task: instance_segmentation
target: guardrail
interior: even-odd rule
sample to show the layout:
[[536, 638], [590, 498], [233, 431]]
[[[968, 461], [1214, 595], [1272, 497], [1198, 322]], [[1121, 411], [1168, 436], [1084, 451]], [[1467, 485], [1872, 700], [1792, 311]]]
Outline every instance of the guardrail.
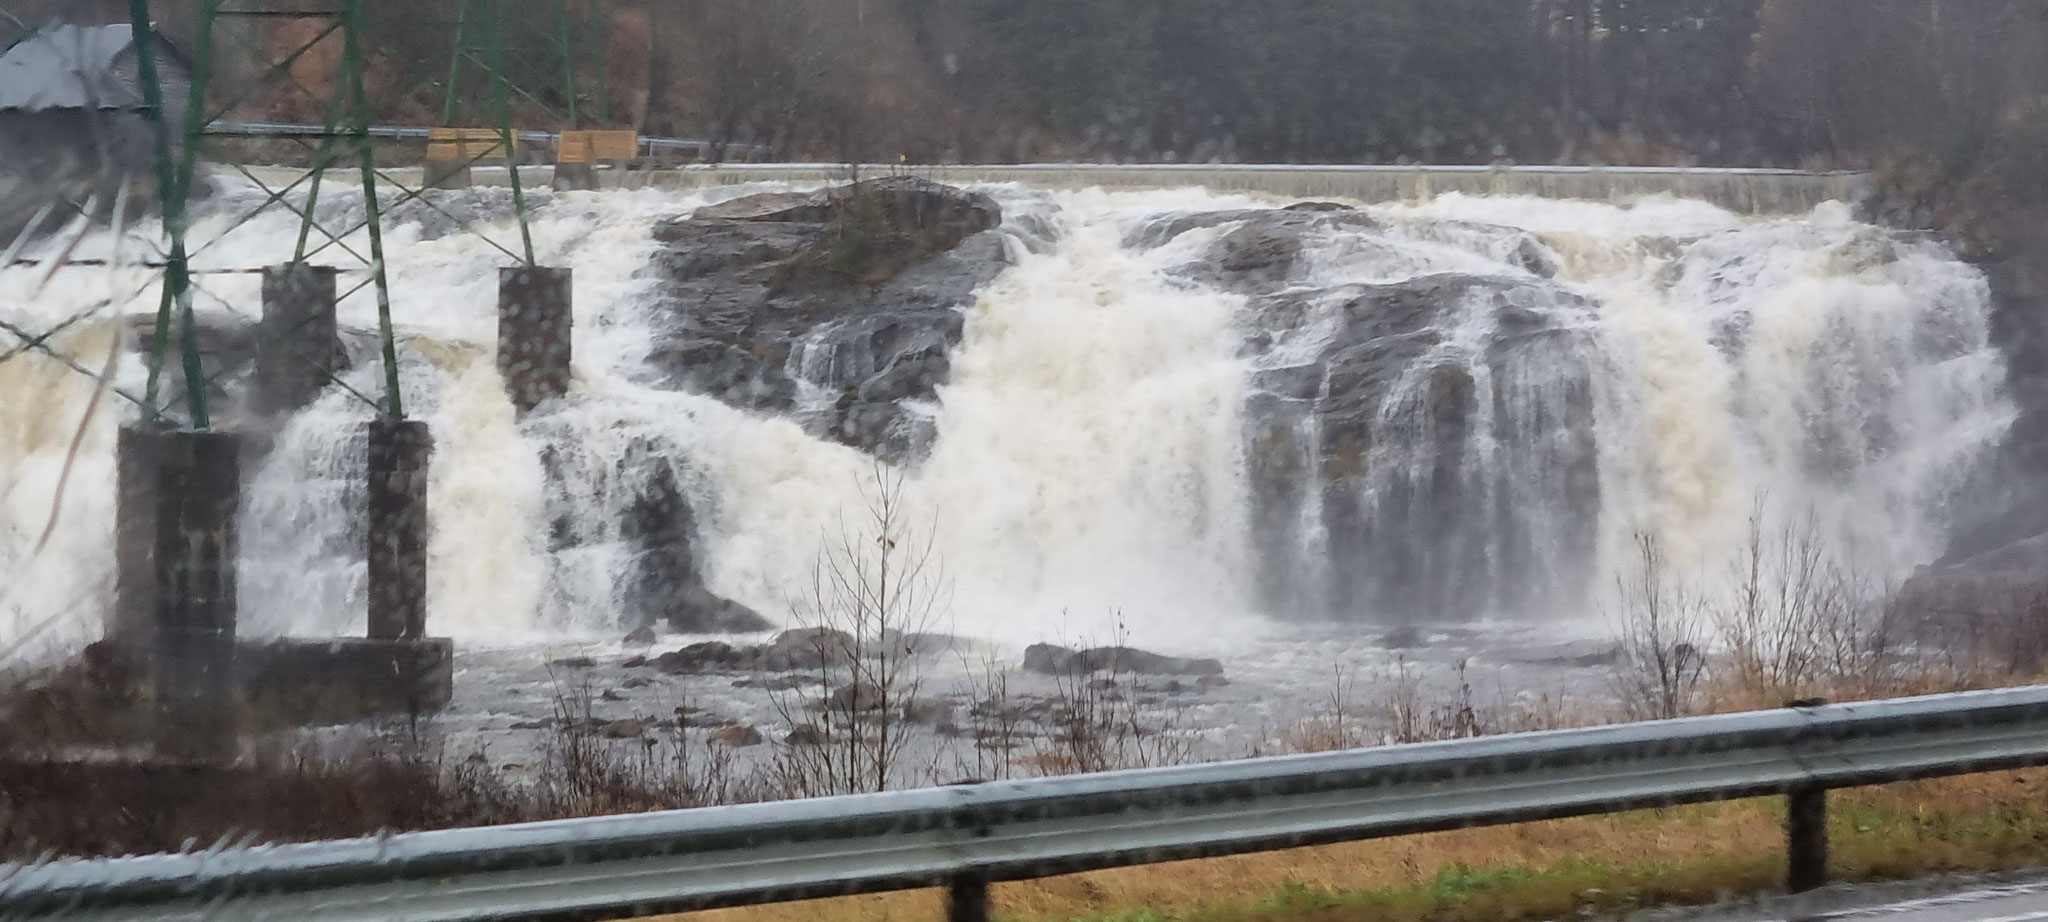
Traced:
[[[1828, 201], [1857, 202], [1870, 191], [1871, 174], [1853, 171], [1822, 172], [1757, 168], [1559, 166], [1507, 164], [1471, 165], [1372, 164], [1362, 165], [1274, 164], [1097, 164], [1085, 163], [924, 165], [880, 164], [701, 162], [689, 165], [599, 172], [592, 181], [597, 188], [698, 188], [760, 182], [823, 183], [903, 172], [946, 183], [1020, 183], [1043, 188], [1174, 188], [1191, 186], [1296, 198], [1337, 198], [1369, 203], [1427, 200], [1440, 194], [1516, 195], [1626, 203], [1659, 194], [1703, 200], [1735, 212], [1762, 215], [1799, 214]], [[220, 123], [211, 132], [225, 136], [314, 138], [327, 136], [323, 126], [273, 123]], [[659, 151], [684, 152], [689, 160], [710, 161], [717, 146], [706, 140], [640, 138], [643, 154], [650, 159]], [[430, 129], [384, 126], [368, 129], [373, 137], [426, 141]], [[483, 186], [504, 183], [501, 166], [480, 165], [472, 181]], [[723, 147], [726, 156], [755, 157], [770, 153], [766, 146], [734, 144]], [[560, 137], [551, 132], [518, 131], [522, 144], [552, 144]], [[553, 167], [523, 166], [522, 180], [545, 185]], [[410, 175], [405, 168], [386, 171], [392, 175]]]
[[[224, 121], [212, 124], [204, 133], [215, 137], [316, 139], [330, 137], [355, 137], [354, 131], [331, 132], [326, 126], [314, 124]], [[683, 151], [698, 159], [708, 159], [718, 149], [731, 154], [751, 156], [766, 154], [770, 149], [765, 145], [730, 142], [722, 146], [710, 140], [674, 138], [640, 137], [639, 144], [648, 156], [658, 151]], [[432, 130], [424, 127], [396, 126], [371, 126], [366, 131], [370, 137], [382, 140], [428, 141]], [[528, 144], [551, 144], [559, 141], [559, 132], [521, 130], [514, 133], [518, 142]]]
[[1791, 882], [1795, 890], [1818, 886], [1825, 859], [1825, 791], [1835, 788], [2048, 764], [2048, 687], [2031, 687], [1209, 764], [819, 799], [173, 855], [0, 867], [0, 919], [231, 920], [588, 920], [944, 885], [953, 922], [985, 922], [988, 884], [1096, 869], [1744, 797], [1790, 794]]
[[1215, 192], [1244, 192], [1298, 199], [1332, 198], [1369, 203], [1428, 200], [1444, 194], [1513, 195], [1625, 203], [1660, 194], [1702, 200], [1735, 212], [1762, 215], [1800, 214], [1828, 201], [1856, 202], [1868, 193], [1872, 177], [1866, 173], [1758, 169], [1515, 165], [1096, 164], [934, 165], [871, 165], [854, 168], [841, 164], [726, 163], [697, 165], [665, 170], [612, 173], [600, 183], [608, 187], [700, 187], [752, 182], [822, 183], [901, 172], [951, 184], [1017, 182], [1037, 188], [1173, 188], [1198, 186]]

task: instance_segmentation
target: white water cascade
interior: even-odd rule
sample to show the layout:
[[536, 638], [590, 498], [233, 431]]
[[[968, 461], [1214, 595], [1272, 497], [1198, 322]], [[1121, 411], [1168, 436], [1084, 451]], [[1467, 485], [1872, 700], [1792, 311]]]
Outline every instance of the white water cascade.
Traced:
[[[1260, 559], [1284, 558], [1292, 579], [1313, 580], [1365, 567], [1333, 532], [1328, 458], [1303, 465], [1282, 542], [1263, 532], [1250, 440], [1265, 376], [1329, 347], [1344, 309], [1334, 295], [1451, 274], [1528, 284], [1505, 298], [1564, 333], [1563, 361], [1584, 378], [1597, 508], [1567, 510], [1534, 458], [1559, 438], [1543, 371], [1486, 358], [1513, 326], [1483, 300], [1443, 314], [1426, 353], [1365, 412], [1377, 427], [1417, 425], [1415, 394], [1450, 365], [1481, 395], [1460, 425], [1458, 475], [1520, 532], [1472, 538], [1467, 559], [1492, 561], [1510, 541], [1563, 545], [1576, 527], [1590, 535], [1584, 569], [1550, 577], [1594, 586], [1633, 532], [1650, 530], [1701, 568], [1737, 537], [1755, 496], [1815, 509], [1837, 546], [1894, 575], [1941, 553], [1944, 499], [2009, 425], [2001, 356], [1987, 341], [1988, 292], [1980, 276], [1941, 247], [1856, 224], [1835, 204], [1794, 219], [1748, 220], [1700, 203], [1656, 199], [1631, 207], [1513, 198], [1443, 197], [1429, 203], [1369, 209], [1373, 224], [1305, 237], [1303, 258], [1276, 292], [1303, 301], [1307, 319], [1257, 350], [1260, 296], [1201, 277], [1230, 221], [1141, 247], [1129, 235], [1159, 214], [1273, 207], [1272, 203], [1199, 191], [1037, 194], [995, 187], [1006, 211], [1051, 222], [1058, 242], [1043, 253], [1012, 246], [1014, 264], [978, 295], [935, 408], [937, 439], [928, 458], [905, 473], [905, 505], [936, 550], [947, 592], [937, 629], [1004, 640], [1105, 640], [1119, 623], [1136, 643], [1195, 652], [1264, 630], [1268, 618], [1296, 616], [1260, 590]], [[690, 502], [709, 588], [783, 621], [808, 586], [822, 543], [861, 527], [877, 464], [857, 450], [810, 436], [795, 422], [664, 388], [646, 355], [659, 317], [653, 222], [754, 188], [695, 193], [648, 191], [543, 195], [531, 225], [541, 264], [575, 267], [577, 368], [572, 398], [520, 422], [493, 367], [496, 268], [512, 260], [485, 240], [423, 220], [387, 235], [407, 410], [433, 427], [430, 629], [472, 647], [615, 635], [628, 628], [626, 496], [612, 472], [654, 457]], [[114, 397], [85, 428], [50, 541], [33, 556], [93, 383], [60, 363], [28, 353], [0, 367], [0, 650], [19, 642], [57, 653], [94, 638], [111, 593]], [[244, 472], [242, 626], [249, 633], [352, 634], [363, 629], [362, 435], [371, 407], [338, 386], [288, 422], [260, 469]], [[0, 270], [0, 318], [40, 330], [102, 299], [112, 306], [56, 343], [88, 366], [104, 360], [123, 314], [151, 313], [158, 298], [141, 270], [66, 270], [33, 299], [34, 273]], [[275, 209], [230, 229], [229, 217], [257, 200], [236, 191], [199, 223], [200, 267], [258, 267], [288, 258], [296, 219]], [[1386, 516], [1438, 441], [1411, 434], [1377, 440], [1351, 501], [1364, 517]], [[349, 387], [376, 396], [375, 300], [365, 291], [341, 304], [355, 359]], [[206, 275], [201, 311], [254, 317], [258, 292], [252, 276]], [[483, 232], [502, 243], [517, 240], [502, 193], [478, 189], [453, 204], [489, 216]], [[1381, 519], [1371, 533], [1381, 552], [1424, 543]], [[1462, 617], [1586, 615], [1470, 609]], [[141, 368], [131, 355], [119, 378], [139, 391]], [[564, 484], [550, 495], [548, 464]]]

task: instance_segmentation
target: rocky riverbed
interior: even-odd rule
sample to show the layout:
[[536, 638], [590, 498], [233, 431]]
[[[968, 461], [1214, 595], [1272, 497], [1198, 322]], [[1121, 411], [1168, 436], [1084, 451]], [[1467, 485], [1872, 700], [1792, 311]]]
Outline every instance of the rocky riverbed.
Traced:
[[481, 748], [515, 776], [531, 770], [569, 733], [630, 754], [644, 744], [722, 747], [743, 765], [763, 767], [788, 748], [820, 745], [820, 726], [860, 713], [869, 728], [886, 724], [909, 740], [901, 761], [907, 780], [941, 782], [989, 773], [1003, 759], [1020, 775], [1071, 744], [1076, 726], [1100, 722], [1104, 734], [1129, 729], [1116, 756], [1132, 761], [1217, 759], [1298, 746], [1302, 727], [1340, 718], [1361, 742], [1398, 738], [1404, 718], [1429, 735], [1457, 735], [1458, 710], [1470, 706], [1476, 726], [1492, 732], [1585, 722], [1608, 712], [1615, 649], [1603, 639], [1559, 640], [1555, 631], [1509, 625], [1481, 625], [1430, 630], [1396, 629], [1364, 637], [1335, 629], [1277, 628], [1272, 636], [1216, 656], [1171, 656], [1131, 648], [1040, 645], [1019, 648], [940, 634], [901, 636], [889, 647], [900, 686], [884, 691], [861, 686], [839, 658], [841, 639], [806, 631], [711, 637], [668, 634], [607, 642], [460, 652], [454, 705], [435, 721], [456, 755]]

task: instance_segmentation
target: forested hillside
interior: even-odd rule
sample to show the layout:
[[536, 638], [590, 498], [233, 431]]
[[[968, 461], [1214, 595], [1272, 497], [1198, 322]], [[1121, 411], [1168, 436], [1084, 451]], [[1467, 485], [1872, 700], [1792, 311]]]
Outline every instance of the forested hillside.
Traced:
[[[1304, 161], [1570, 162], [1868, 166], [1902, 152], [1971, 158], [2038, 117], [2048, 64], [2048, 5], [2031, 0], [1174, 0], [612, 0], [574, 0], [570, 14], [582, 38], [577, 91], [580, 112], [657, 133], [772, 145], [784, 157], [936, 160], [1129, 159]], [[381, 98], [391, 120], [439, 120], [457, 0], [371, 0]], [[567, 109], [554, 3], [517, 0], [504, 32], [523, 122], [561, 121]], [[236, 23], [222, 69], [251, 75], [315, 26], [273, 18]], [[21, 20], [124, 18], [126, 3], [106, 0], [4, 0]], [[269, 115], [317, 121], [323, 56], [315, 53], [292, 70], [313, 92], [272, 92]], [[153, 5], [172, 33], [189, 33], [194, 0], [159, 0]], [[466, 98], [481, 105], [482, 81], [470, 74]]]

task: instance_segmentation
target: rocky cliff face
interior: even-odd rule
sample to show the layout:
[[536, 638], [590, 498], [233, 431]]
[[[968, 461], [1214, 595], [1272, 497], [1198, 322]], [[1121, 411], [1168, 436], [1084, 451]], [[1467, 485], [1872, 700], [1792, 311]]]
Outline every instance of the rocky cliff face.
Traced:
[[1955, 504], [1955, 530], [1946, 556], [1935, 566], [1924, 569], [1901, 589], [1894, 612], [1916, 625], [1950, 624], [1943, 637], [1962, 640], [1996, 637], [1995, 646], [2017, 639], [2031, 666], [2047, 655], [2035, 640], [2048, 594], [2048, 569], [2037, 565], [2048, 539], [2048, 403], [2048, 233], [2038, 218], [2048, 199], [2040, 180], [2048, 165], [2036, 144], [1992, 149], [1973, 172], [1957, 172], [1927, 157], [1907, 158], [1880, 170], [1871, 196], [1858, 205], [1864, 219], [1895, 228], [1936, 231], [1946, 236], [1986, 274], [1993, 300], [1992, 339], [2006, 359], [2006, 384], [2019, 413], [1997, 452]]
[[[816, 436], [842, 442], [893, 463], [913, 463], [935, 438], [930, 413], [937, 387], [947, 379], [972, 294], [1005, 266], [1000, 209], [987, 197], [917, 180], [883, 179], [801, 195], [773, 194], [743, 198], [669, 220], [655, 230], [663, 247], [653, 265], [662, 282], [663, 338], [650, 352], [674, 388], [705, 394], [737, 408], [791, 417]], [[689, 502], [683, 450], [645, 432], [622, 455], [581, 445], [571, 432], [548, 437], [543, 462], [550, 479], [551, 558], [561, 561], [584, 545], [618, 543], [631, 548], [630, 565], [615, 589], [628, 624], [666, 623], [683, 632], [744, 632], [771, 626], [759, 614], [710, 592], [702, 575], [697, 512]], [[624, 508], [617, 519], [586, 512]]]
[[728, 202], [664, 224], [657, 230], [665, 310], [674, 314], [653, 354], [679, 388], [708, 394], [736, 407], [793, 416], [812, 432], [898, 463], [921, 459], [935, 435], [930, 411], [937, 387], [946, 380], [973, 293], [1007, 266], [999, 208], [990, 198], [918, 180], [884, 178], [808, 195], [764, 195]]
[[[1476, 225], [1432, 229], [1473, 234], [1520, 275], [1434, 274], [1387, 283], [1335, 281], [1317, 272], [1303, 255], [1320, 235], [1375, 230], [1368, 214], [1341, 207], [1312, 205], [1283, 210], [1177, 215], [1156, 220], [1132, 235], [1133, 244], [1157, 245], [1194, 229], [1234, 223], [1184, 275], [1248, 296], [1243, 353], [1255, 368], [1245, 433], [1262, 601], [1273, 610], [1344, 616], [1462, 619], [1507, 606], [1533, 611], [1577, 600], [1591, 568], [1600, 504], [1591, 378], [1599, 363], [1585, 327], [1593, 306], [1554, 282], [1555, 257], [1525, 231]], [[1352, 245], [1379, 246], [1369, 232]]]

